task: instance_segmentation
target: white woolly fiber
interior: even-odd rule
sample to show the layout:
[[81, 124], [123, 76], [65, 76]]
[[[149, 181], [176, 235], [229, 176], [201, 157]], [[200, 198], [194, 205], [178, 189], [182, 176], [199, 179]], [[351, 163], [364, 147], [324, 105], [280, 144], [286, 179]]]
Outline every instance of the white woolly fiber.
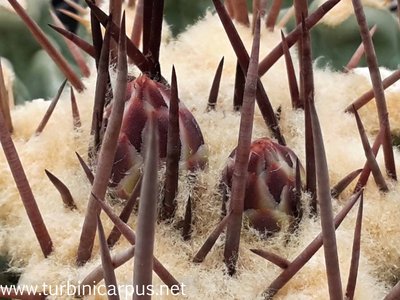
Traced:
[[[231, 277], [224, 274], [223, 252], [223, 235], [202, 264], [195, 264], [190, 261], [218, 222], [221, 200], [217, 188], [219, 179], [227, 157], [236, 145], [240, 116], [232, 110], [233, 87], [236, 58], [217, 16], [209, 14], [175, 40], [163, 43], [161, 51], [161, 67], [165, 78], [169, 79], [172, 65], [176, 66], [180, 98], [191, 111], [200, 125], [210, 152], [208, 169], [200, 173], [195, 196], [195, 222], [192, 240], [184, 242], [173, 226], [161, 223], [157, 225], [155, 250], [157, 257], [185, 287], [185, 296], [178, 296], [173, 299], [257, 299], [279, 273], [280, 269], [251, 253], [250, 248], [268, 249], [290, 260], [296, 257], [320, 231], [319, 219], [303, 218], [298, 231], [285, 243], [287, 233], [283, 232], [265, 240], [251, 230], [243, 229], [237, 276]], [[77, 96], [83, 127], [78, 131], [73, 131], [69, 99], [69, 93], [65, 92], [44, 132], [38, 137], [31, 136], [49, 104], [42, 100], [36, 100], [15, 109], [12, 113], [15, 129], [14, 140], [35, 196], [54, 243], [54, 252], [48, 259], [44, 259], [28, 221], [2, 152], [0, 156], [0, 253], [11, 257], [13, 266], [22, 269], [20, 284], [62, 284], [69, 280], [77, 283], [100, 262], [97, 240], [90, 263], [80, 268], [75, 267], [76, 253], [90, 186], [75, 156], [75, 151], [85, 156], [87, 152], [89, 131], [95, 84], [95, 74], [85, 82], [87, 89]], [[380, 194], [371, 177], [365, 192], [364, 213], [360, 265], [355, 298], [360, 299], [381, 299], [399, 276], [398, 272], [400, 241], [398, 235], [400, 203], [398, 183], [389, 182], [391, 192]], [[315, 99], [323, 132], [332, 186], [351, 171], [363, 167], [365, 160], [354, 116], [343, 113], [343, 109], [371, 86], [363, 75], [335, 73], [315, 69]], [[282, 58], [262, 79], [274, 109], [282, 106], [281, 127], [289, 147], [293, 149], [304, 164], [304, 119], [302, 111], [292, 111], [284, 62]], [[323, 253], [321, 249], [290, 282], [277, 294], [276, 299], [328, 299], [328, 294]], [[343, 285], [347, 283], [357, 204], [337, 232], [339, 254]], [[44, 169], [51, 171], [69, 187], [77, 203], [78, 211], [71, 212], [64, 208], [57, 192], [45, 176]], [[223, 55], [225, 63], [216, 112], [205, 113], [209, 90], [215, 70]], [[279, 30], [272, 33], [262, 30], [262, 57], [280, 41]], [[133, 270], [131, 261], [117, 270], [118, 284], [131, 284]], [[183, 173], [180, 183], [178, 200], [180, 204], [179, 216], [183, 215], [183, 204], [190, 192]], [[253, 139], [270, 135], [261, 117], [257, 111]], [[345, 192], [340, 200], [333, 200], [334, 212], [338, 212], [351, 193], [353, 186]], [[252, 38], [248, 29], [237, 25], [238, 30], [249, 50]], [[376, 120], [377, 116], [372, 106], [370, 111], [362, 110], [362, 120]], [[127, 242], [122, 238], [113, 251], [118, 252], [127, 247]], [[372, 141], [377, 128], [372, 122], [367, 125]], [[102, 218], [107, 232], [111, 229], [111, 223], [103, 214]], [[383, 160], [380, 154], [377, 161], [384, 171]], [[128, 222], [134, 229], [136, 216]], [[395, 150], [395, 159], [399, 166], [399, 153]], [[398, 104], [389, 105], [392, 114]], [[154, 275], [154, 285], [162, 284]], [[117, 204], [113, 206], [118, 212], [122, 207]], [[400, 96], [396, 90], [391, 93]]]

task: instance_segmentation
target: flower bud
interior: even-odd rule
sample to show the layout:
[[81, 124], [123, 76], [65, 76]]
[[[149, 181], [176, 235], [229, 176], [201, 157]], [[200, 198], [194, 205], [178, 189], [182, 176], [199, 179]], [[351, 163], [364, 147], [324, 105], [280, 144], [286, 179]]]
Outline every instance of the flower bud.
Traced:
[[[248, 218], [250, 226], [261, 232], [275, 232], [280, 230], [286, 224], [292, 224], [294, 220], [300, 216], [300, 204], [296, 195], [296, 165], [297, 157], [292, 150], [273, 141], [268, 138], [261, 138], [252, 142], [251, 147], [248, 166], [248, 170], [244, 203], [244, 213]], [[234, 171], [236, 148], [230, 155], [226, 166], [223, 172], [222, 181], [229, 191], [232, 186], [232, 180]]]
[[[117, 192], [119, 196], [124, 198], [128, 197], [140, 176], [143, 159], [142, 154], [145, 129], [149, 113], [154, 112], [158, 123], [159, 139], [159, 153], [161, 161], [165, 160], [167, 153], [167, 141], [169, 110], [169, 104], [171, 96], [171, 91], [169, 87], [161, 83], [152, 80], [145, 75], [142, 75], [128, 84], [127, 92], [131, 94], [126, 97], [128, 99], [126, 103], [111, 179], [112, 185], [117, 187]], [[204, 168], [207, 162], [207, 150], [204, 144], [204, 140], [199, 126], [191, 112], [180, 101], [179, 106], [179, 124], [181, 148], [181, 154], [180, 167], [192, 171]]]

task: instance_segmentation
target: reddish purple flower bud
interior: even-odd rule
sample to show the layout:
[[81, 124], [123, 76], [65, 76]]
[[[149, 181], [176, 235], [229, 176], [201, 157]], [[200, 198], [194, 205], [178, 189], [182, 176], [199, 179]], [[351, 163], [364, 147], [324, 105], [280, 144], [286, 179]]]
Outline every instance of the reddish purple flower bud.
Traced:
[[[300, 217], [300, 204], [296, 192], [296, 165], [297, 157], [291, 149], [274, 142], [268, 138], [262, 138], [252, 142], [249, 160], [248, 171], [244, 203], [244, 212], [248, 219], [251, 226], [261, 232], [274, 232], [278, 231], [287, 224], [292, 224], [294, 220]], [[222, 180], [226, 187], [230, 190], [232, 186], [236, 149], [231, 154], [228, 159], [227, 165], [224, 170]]]
[[[171, 94], [170, 88], [163, 84], [152, 80], [145, 75], [142, 75], [128, 84], [127, 91], [127, 98], [112, 175], [112, 185], [117, 187], [117, 191], [120, 197], [128, 197], [140, 176], [141, 168], [143, 160], [142, 155], [142, 146], [144, 139], [144, 130], [150, 113], [154, 111], [158, 122], [159, 138], [159, 152], [161, 161], [165, 160], [167, 152], [167, 139], [168, 127], [169, 105]], [[207, 150], [204, 144], [204, 140], [198, 124], [189, 110], [180, 101], [179, 106], [179, 123], [181, 147], [181, 160], [180, 167], [192, 171], [204, 168], [207, 162]]]

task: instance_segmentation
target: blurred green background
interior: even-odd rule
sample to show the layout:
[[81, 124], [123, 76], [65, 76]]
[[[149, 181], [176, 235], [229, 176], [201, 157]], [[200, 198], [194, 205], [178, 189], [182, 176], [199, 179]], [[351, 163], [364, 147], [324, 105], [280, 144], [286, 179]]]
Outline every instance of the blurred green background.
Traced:
[[[27, 100], [42, 98], [48, 99], [53, 97], [64, 78], [55, 65], [34, 39], [18, 16], [0, 8], [0, 55], [8, 59], [13, 66], [17, 77], [14, 86], [14, 95], [17, 103], [22, 103]], [[312, 37], [313, 53], [314, 58], [318, 58], [317, 67], [328, 67], [339, 71], [347, 62], [361, 41], [357, 24], [353, 15], [337, 27], [329, 27], [321, 23], [311, 30]], [[400, 61], [400, 32], [395, 16], [387, 10], [380, 10], [372, 8], [365, 8], [369, 25], [378, 24], [378, 29], [374, 37], [375, 44], [380, 64], [391, 69], [396, 69]], [[165, 19], [170, 24], [172, 33], [176, 36], [186, 28], [204, 15], [207, 9], [213, 10], [212, 0], [165, 0]], [[74, 67], [79, 74], [79, 71], [73, 62], [62, 38], [46, 25], [52, 22], [49, 12], [51, 2], [62, 2], [62, 0], [26, 0], [28, 13], [41, 27], [66, 58]], [[81, 25], [78, 30], [80, 35], [90, 39]], [[315, 0], [310, 6], [311, 10], [316, 9]], [[284, 6], [290, 5], [291, 0], [284, 0]], [[288, 24], [288, 30], [293, 29], [293, 22]], [[248, 0], [248, 7], [251, 8], [252, 0]], [[85, 5], [83, 0], [77, 0], [81, 5]], [[364, 59], [360, 65], [366, 66]]]
[[[52, 61], [35, 40], [18, 16], [3, 8], [0, 8], [0, 55], [10, 61], [14, 69], [16, 76], [14, 87], [15, 102], [19, 103], [36, 98], [50, 98], [54, 95], [64, 79], [63, 76]], [[198, 0], [194, 1], [180, 0], [165, 0], [165, 17], [168, 23], [171, 24], [171, 30], [175, 36], [185, 28], [185, 27], [199, 19], [212, 4], [211, 0]], [[27, 0], [27, 12], [41, 27], [56, 47], [61, 51], [63, 55], [73, 66], [77, 73], [79, 71], [72, 59], [64, 41], [60, 36], [47, 26], [48, 23], [53, 23], [49, 13], [51, 6], [51, 0]], [[90, 38], [85, 33], [80, 25], [79, 33], [88, 39]], [[84, 0], [78, 1], [82, 6], [86, 6]]]
[[[14, 97], [17, 104], [23, 103], [24, 101], [39, 98], [49, 99], [53, 97], [64, 78], [61, 73], [45, 52], [35, 40], [18, 16], [3, 8], [0, 8], [0, 55], [10, 61], [14, 69], [16, 76], [14, 87]], [[165, 8], [164, 14], [174, 36], [178, 35], [181, 32], [188, 26], [194, 23], [205, 14], [207, 9], [213, 9], [213, 5], [211, 0], [198, 0], [194, 1], [184, 0], [165, 0], [164, 4]], [[52, 8], [51, 4], [56, 5], [63, 5], [63, 8], [68, 7], [62, 0], [26, 0], [28, 13], [40, 26], [56, 47], [61, 51], [63, 55], [71, 64], [79, 75], [79, 71], [66, 48], [65, 41], [46, 24], [53, 23], [48, 10]], [[79, 35], [89, 40], [90, 38], [81, 25], [78, 29]], [[75, 0], [84, 7], [86, 5], [84, 0]], [[252, 0], [248, 0], [248, 7], [251, 7]]]
[[203, 16], [207, 9], [212, 7], [212, 0], [198, 0], [194, 1], [184, 0], [165, 0], [165, 19], [171, 26], [172, 34], [176, 35], [180, 32], [185, 29], [186, 26], [192, 24], [202, 16]]

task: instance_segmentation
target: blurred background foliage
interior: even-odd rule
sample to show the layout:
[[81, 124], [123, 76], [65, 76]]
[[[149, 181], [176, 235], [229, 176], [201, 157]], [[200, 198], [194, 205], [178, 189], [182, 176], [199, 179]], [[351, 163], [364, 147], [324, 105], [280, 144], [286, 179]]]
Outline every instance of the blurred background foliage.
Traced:
[[[48, 99], [53, 97], [64, 78], [58, 69], [48, 56], [40, 47], [18, 16], [5, 9], [0, 7], [0, 56], [4, 57], [10, 61], [16, 75], [14, 86], [14, 96], [17, 103], [22, 103], [27, 100], [42, 98]], [[337, 70], [341, 70], [361, 41], [356, 20], [353, 15], [336, 27], [319, 24], [311, 30], [313, 50], [313, 55], [317, 60], [317, 67], [327, 67]], [[369, 25], [378, 24], [378, 30], [374, 37], [375, 44], [379, 61], [382, 65], [395, 70], [400, 62], [400, 33], [395, 16], [387, 10], [368, 8], [366, 10], [367, 18]], [[181, 32], [188, 26], [193, 24], [205, 14], [207, 10], [213, 11], [213, 5], [211, 0], [165, 0], [165, 18], [175, 36]], [[75, 69], [79, 73], [62, 38], [46, 25], [52, 22], [49, 12], [49, 8], [69, 8], [74, 12], [63, 0], [26, 0], [28, 14], [36, 21]], [[57, 14], [71, 30], [77, 30], [80, 36], [91, 39], [83, 27], [61, 13]], [[293, 1], [284, 0], [282, 8], [288, 7]], [[84, 0], [73, 0], [81, 5], [85, 6]], [[316, 9], [315, 0], [310, 5], [311, 10]], [[294, 24], [293, 20], [288, 26], [288, 30], [292, 29]], [[248, 0], [248, 8], [252, 8], [252, 0]], [[365, 59], [360, 64], [366, 66]], [[267, 2], [271, 6], [272, 0]], [[383, 0], [368, 0], [373, 1], [385, 1]]]
[[[14, 97], [17, 104], [22, 103], [27, 100], [39, 98], [49, 99], [53, 97], [64, 78], [61, 73], [44, 50], [43, 51], [24, 24], [17, 15], [12, 13], [8, 10], [0, 7], [0, 56], [6, 58], [13, 66], [16, 77], [14, 85]], [[63, 0], [25, 0], [27, 13], [36, 21], [57, 48], [61, 51], [63, 55], [71, 64], [76, 72], [80, 73], [66, 47], [64, 40], [46, 24], [53, 23], [49, 13], [49, 9], [54, 9], [59, 17], [70, 30], [77, 30], [80, 36], [90, 39], [87, 33], [83, 27], [70, 18], [60, 13], [55, 10], [60, 8], [68, 9], [73, 12], [77, 12], [68, 6]], [[176, 36], [188, 26], [193, 24], [205, 14], [207, 10], [213, 10], [213, 5], [211, 0], [165, 0], [165, 18], [171, 29], [173, 35]], [[85, 7], [86, 5], [84, 0], [73, 0]], [[248, 7], [251, 8], [252, 0], [248, 0]]]
[[211, 9], [212, 5], [211, 0], [198, 0], [194, 1], [184, 0], [165, 0], [165, 18], [168, 23], [171, 27], [172, 33], [175, 35], [179, 34], [182, 31], [189, 25], [193, 24], [193, 23], [204, 15], [207, 9]]
[[[15, 99], [17, 103], [22, 103], [27, 100], [39, 98], [51, 98], [56, 92], [64, 78], [47, 54], [41, 48], [19, 17], [3, 7], [0, 7], [0, 34], [1, 38], [0, 47], [0, 56], [5, 58], [12, 64], [16, 77], [14, 88]], [[170, 25], [174, 35], [178, 34], [188, 26], [198, 20], [212, 4], [212, 0], [198, 0], [194, 1], [182, 0], [165, 0], [165, 18]], [[64, 56], [73, 66], [76, 71], [79, 72], [72, 59], [61, 37], [46, 25], [52, 22], [49, 12], [50, 9], [65, 8], [69, 8], [63, 0], [26, 0], [27, 5], [26, 9], [28, 13], [39, 25]], [[77, 23], [73, 20], [60, 13], [58, 15], [70, 29], [79, 31], [79, 35], [89, 38], [80, 24], [77, 29]], [[85, 7], [85, 0], [74, 0]], [[71, 11], [75, 12], [72, 8]]]
[[[35, 40], [30, 32], [17, 15], [4, 8], [0, 8], [0, 56], [6, 58], [11, 64], [14, 70], [16, 76], [14, 84], [14, 96], [17, 103], [36, 98], [48, 98], [54, 95], [64, 78], [54, 63], [53, 63], [48, 55]], [[53, 23], [49, 11], [52, 3], [48, 0], [28, 0], [26, 9], [28, 13], [39, 25], [49, 38], [52, 43], [60, 50], [63, 55], [73, 66], [76, 71], [78, 70], [73, 62], [70, 54], [66, 47], [64, 40], [46, 24]]]

